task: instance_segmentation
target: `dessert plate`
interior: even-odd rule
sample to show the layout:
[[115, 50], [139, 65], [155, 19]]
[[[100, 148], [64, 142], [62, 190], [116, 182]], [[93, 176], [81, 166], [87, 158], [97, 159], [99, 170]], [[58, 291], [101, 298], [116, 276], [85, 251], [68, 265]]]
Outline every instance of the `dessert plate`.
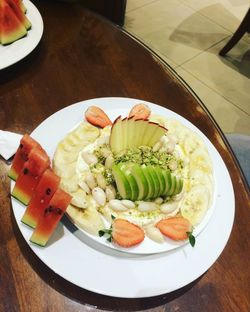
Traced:
[[[43, 248], [30, 244], [29, 239], [32, 233], [31, 229], [22, 224], [20, 220], [24, 212], [24, 207], [12, 197], [12, 206], [17, 224], [25, 239], [35, 253], [48, 267], [67, 280], [85, 289], [104, 295], [127, 298], [139, 298], [159, 295], [176, 290], [192, 282], [204, 273], [216, 260], [224, 249], [230, 235], [234, 218], [234, 194], [230, 177], [226, 167], [218, 152], [202, 133], [203, 138], [206, 142], [214, 165], [215, 179], [219, 179], [220, 183], [217, 183], [213, 210], [203, 229], [199, 234], [194, 248], [187, 244], [170, 251], [152, 254], [125, 253], [101, 244], [85, 234], [66, 219], [58, 227], [47, 247]], [[172, 117], [181, 121], [195, 131], [199, 131], [196, 127], [182, 117], [173, 112], [154, 104], [135, 99], [121, 98], [98, 98], [77, 103], [60, 110], [45, 120], [33, 131], [32, 136], [44, 147], [48, 154], [52, 157], [58, 142], [83, 118], [84, 111], [91, 105], [99, 106], [105, 110], [111, 118], [127, 113], [130, 107], [139, 102], [143, 102], [150, 106], [154, 113]]]
[[28, 31], [27, 36], [24, 37], [8, 45], [4, 46], [0, 44], [0, 70], [5, 68], [16, 63], [21, 60], [34, 50], [38, 44], [42, 36], [43, 32], [43, 21], [41, 16], [38, 10], [33, 3], [28, 0], [24, 0], [23, 2], [27, 10], [26, 16], [30, 20], [32, 24], [32, 28]]

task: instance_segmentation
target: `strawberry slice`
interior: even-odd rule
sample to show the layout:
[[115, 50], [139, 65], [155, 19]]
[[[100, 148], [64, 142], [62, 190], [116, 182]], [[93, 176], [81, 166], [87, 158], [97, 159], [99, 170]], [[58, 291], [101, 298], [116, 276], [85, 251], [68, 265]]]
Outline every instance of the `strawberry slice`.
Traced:
[[119, 219], [119, 218], [114, 220], [110, 229], [106, 230], [100, 230], [99, 232], [99, 236], [102, 236], [106, 234], [108, 235], [108, 241], [112, 241], [122, 247], [128, 248], [136, 245], [140, 243], [144, 240], [145, 234], [144, 232], [139, 226], [132, 223], [124, 219]]
[[159, 221], [156, 225], [156, 227], [160, 230], [162, 234], [172, 239], [177, 241], [181, 240], [185, 240], [189, 238], [191, 246], [192, 245], [193, 246], [195, 242], [192, 233], [192, 226], [190, 222], [186, 219], [182, 217], [173, 217], [171, 218], [163, 219]]
[[134, 117], [135, 120], [140, 119], [148, 119], [151, 113], [151, 111], [149, 107], [147, 105], [143, 104], [139, 103], [141, 104], [137, 104], [134, 106], [133, 107], [129, 113], [129, 117]]
[[113, 231], [112, 232], [112, 237], [114, 242], [119, 245], [123, 247], [131, 247], [140, 243], [144, 240], [145, 235], [144, 232], [139, 226], [132, 223], [126, 220], [122, 219], [115, 219], [112, 226]]
[[100, 108], [96, 106], [90, 106], [85, 113], [85, 117], [87, 121], [93, 125], [103, 128], [109, 125], [113, 125], [111, 121], [104, 111]]

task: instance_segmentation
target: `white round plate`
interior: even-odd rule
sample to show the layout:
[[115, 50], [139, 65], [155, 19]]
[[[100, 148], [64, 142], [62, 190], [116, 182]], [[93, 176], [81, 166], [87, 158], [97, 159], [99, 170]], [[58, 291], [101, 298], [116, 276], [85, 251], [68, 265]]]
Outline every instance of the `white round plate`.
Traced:
[[[102, 245], [85, 235], [69, 222], [60, 223], [46, 248], [42, 248], [29, 243], [32, 230], [20, 222], [21, 218], [24, 212], [24, 206], [12, 197], [12, 204], [15, 218], [22, 235], [35, 253], [48, 267], [67, 280], [83, 288], [100, 294], [117, 297], [132, 298], [150, 297], [174, 291], [192, 282], [204, 273], [216, 260], [223, 250], [230, 236], [234, 218], [234, 194], [230, 177], [226, 167], [220, 155], [207, 138], [203, 135], [213, 162], [215, 175], [219, 181], [214, 206], [214, 210], [204, 230], [198, 235], [194, 249], [188, 243], [179, 248], [166, 252], [143, 255], [125, 253]], [[151, 103], [135, 99], [121, 98], [98, 98], [77, 103], [60, 110], [45, 120], [33, 131], [32, 136], [44, 147], [48, 154], [52, 156], [59, 141], [78, 123], [82, 120], [85, 110], [91, 105], [99, 106], [106, 111], [111, 118], [122, 114], [126, 114], [133, 105], [139, 102], [143, 102], [150, 106], [154, 113], [172, 117], [179, 120], [195, 131], [201, 133], [198, 129], [184, 118], [169, 110]]]
[[5, 68], [16, 63], [25, 57], [31, 52], [32, 52], [39, 42], [42, 36], [43, 32], [43, 21], [41, 16], [38, 10], [33, 3], [28, 0], [23, 0], [24, 5], [27, 9], [26, 15], [32, 24], [32, 28], [28, 31], [27, 36], [24, 37], [8, 45], [4, 46], [0, 44], [0, 70]]

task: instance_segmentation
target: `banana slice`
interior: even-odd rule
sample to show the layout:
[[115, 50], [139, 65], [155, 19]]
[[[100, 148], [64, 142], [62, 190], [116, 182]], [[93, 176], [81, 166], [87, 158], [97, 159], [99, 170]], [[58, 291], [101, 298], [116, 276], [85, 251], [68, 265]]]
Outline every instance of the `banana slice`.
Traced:
[[203, 150], [204, 149], [204, 145], [202, 141], [196, 133], [192, 133], [190, 130], [187, 136], [186, 136], [184, 140], [183, 145], [184, 150], [187, 155], [190, 155], [196, 151], [196, 150], [201, 148], [201, 146]]
[[88, 199], [86, 194], [83, 190], [79, 188], [76, 192], [73, 192], [69, 194], [72, 196], [71, 204], [79, 208], [87, 208], [88, 206]]
[[98, 232], [105, 227], [102, 219], [100, 215], [96, 209], [92, 207], [85, 209], [78, 208], [71, 205], [69, 205], [67, 209], [68, 214], [75, 224], [87, 232], [93, 235], [98, 236]]
[[55, 163], [54, 161], [53, 165], [53, 169], [54, 171], [59, 177], [63, 178], [68, 179], [74, 176], [75, 174], [76, 162], [74, 162], [70, 164], [63, 165], [60, 163]]
[[100, 134], [100, 130], [96, 127], [87, 122], [83, 122], [73, 131], [76, 136], [79, 140], [83, 141], [85, 145], [95, 141], [99, 135]]
[[190, 131], [178, 121], [176, 120], [171, 119], [167, 119], [165, 123], [165, 127], [169, 130], [168, 132], [169, 134], [173, 134], [177, 136], [178, 140], [178, 142], [182, 145], [183, 145], [187, 136], [189, 135]]
[[60, 185], [61, 188], [65, 191], [69, 193], [72, 193], [77, 191], [78, 189], [78, 179], [77, 175], [74, 175], [70, 178], [61, 178]]
[[83, 148], [82, 145], [79, 145], [75, 146], [71, 145], [71, 143], [65, 140], [64, 141], [60, 143], [62, 147], [66, 152], [70, 152], [79, 153], [82, 149]]
[[74, 162], [77, 160], [78, 156], [79, 153], [77, 152], [72, 151], [68, 152], [64, 150], [62, 144], [59, 144], [55, 153], [54, 156], [53, 162], [57, 163], [66, 164]]
[[100, 132], [99, 129], [86, 122], [82, 122], [79, 126], [67, 135], [59, 144], [62, 149], [67, 152], [79, 153], [82, 148], [88, 144], [94, 142], [99, 135]]
[[213, 178], [212, 174], [205, 173], [205, 172], [198, 169], [192, 169], [190, 172], [190, 185], [193, 189], [193, 187], [201, 185], [206, 186], [209, 191], [210, 197], [212, 197], [213, 191]]
[[206, 173], [212, 173], [212, 163], [210, 157], [208, 153], [204, 147], [200, 148], [197, 148], [190, 156], [190, 171], [196, 169], [198, 169]]
[[206, 212], [209, 206], [210, 198], [209, 192], [206, 186], [194, 186], [190, 191], [190, 192], [185, 195], [182, 200], [180, 204], [180, 209], [182, 216], [190, 221], [192, 225], [196, 225], [200, 223]]

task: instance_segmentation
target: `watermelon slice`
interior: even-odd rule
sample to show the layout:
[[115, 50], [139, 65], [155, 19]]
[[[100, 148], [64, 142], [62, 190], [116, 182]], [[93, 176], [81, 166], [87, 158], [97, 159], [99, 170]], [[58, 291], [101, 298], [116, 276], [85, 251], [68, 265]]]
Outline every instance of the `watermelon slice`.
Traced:
[[21, 9], [24, 14], [25, 14], [27, 10], [25, 6], [26, 5], [24, 5], [22, 0], [13, 0]]
[[49, 167], [50, 163], [49, 157], [46, 153], [42, 148], [38, 147], [39, 148], [33, 148], [29, 154], [28, 160], [24, 164], [22, 171], [17, 178], [15, 186], [12, 192], [12, 196], [14, 197], [26, 205], [28, 204], [39, 181], [44, 171]]
[[20, 141], [20, 144], [14, 157], [12, 165], [8, 174], [8, 175], [11, 179], [16, 180], [24, 165], [25, 161], [29, 160], [28, 159], [28, 156], [33, 147], [40, 147], [40, 144], [32, 138], [27, 134], [25, 134]]
[[25, 27], [28, 31], [31, 27], [31, 23], [25, 15], [22, 10], [19, 4], [16, 0], [5, 0], [6, 2], [13, 11], [17, 17]]
[[4, 45], [9, 44], [21, 38], [27, 34], [27, 30], [23, 24], [18, 18], [13, 10], [5, 0], [1, 0], [0, 3], [0, 27], [1, 43]]
[[40, 216], [37, 226], [32, 235], [30, 241], [36, 244], [41, 246], [45, 246], [63, 215], [71, 201], [72, 197], [67, 193], [61, 189], [57, 189], [57, 190], [44, 211], [43, 215]]
[[9, 44], [21, 38], [27, 34], [27, 30], [31, 29], [31, 23], [25, 15], [26, 9], [21, 0], [0, 0], [0, 42], [4, 45]]
[[42, 215], [46, 207], [48, 206], [49, 202], [54, 194], [58, 188], [59, 187], [60, 179], [57, 175], [55, 175], [53, 171], [49, 168], [43, 174], [37, 186], [29, 204], [23, 216], [21, 221], [31, 227], [35, 228], [40, 215]]

